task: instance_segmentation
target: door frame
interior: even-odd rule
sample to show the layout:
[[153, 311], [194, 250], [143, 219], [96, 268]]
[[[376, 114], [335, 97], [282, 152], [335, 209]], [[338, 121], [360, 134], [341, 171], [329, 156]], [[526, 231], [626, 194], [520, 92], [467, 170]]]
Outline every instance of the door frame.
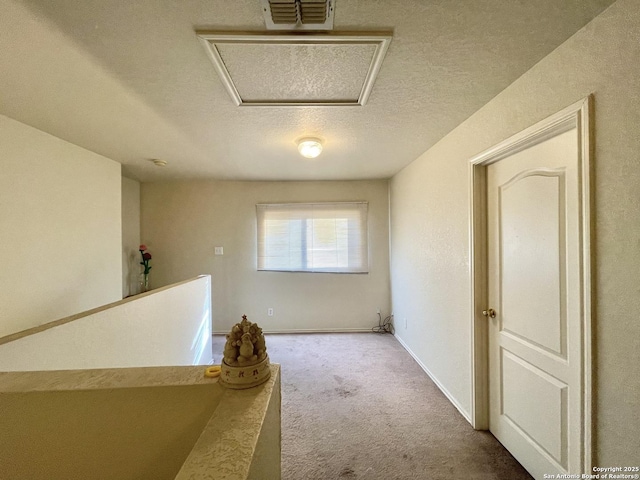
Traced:
[[583, 441], [582, 448], [582, 472], [590, 472], [592, 464], [592, 426], [593, 414], [592, 391], [592, 282], [593, 260], [591, 254], [592, 224], [591, 220], [593, 179], [591, 168], [593, 157], [593, 97], [590, 95], [555, 114], [518, 133], [477, 155], [469, 160], [470, 195], [470, 222], [471, 314], [471, 345], [472, 379], [471, 417], [473, 427], [478, 430], [489, 430], [489, 394], [488, 323], [481, 311], [488, 309], [488, 262], [486, 170], [489, 165], [576, 127], [578, 138], [578, 164], [580, 207], [581, 282], [582, 334], [582, 409], [581, 428]]

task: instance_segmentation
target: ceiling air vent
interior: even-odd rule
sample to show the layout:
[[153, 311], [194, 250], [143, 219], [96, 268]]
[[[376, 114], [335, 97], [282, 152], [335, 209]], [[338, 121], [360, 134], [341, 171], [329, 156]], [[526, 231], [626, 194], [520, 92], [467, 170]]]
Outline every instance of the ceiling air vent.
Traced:
[[266, 26], [268, 30], [333, 30], [334, 6], [335, 0], [261, 0]]

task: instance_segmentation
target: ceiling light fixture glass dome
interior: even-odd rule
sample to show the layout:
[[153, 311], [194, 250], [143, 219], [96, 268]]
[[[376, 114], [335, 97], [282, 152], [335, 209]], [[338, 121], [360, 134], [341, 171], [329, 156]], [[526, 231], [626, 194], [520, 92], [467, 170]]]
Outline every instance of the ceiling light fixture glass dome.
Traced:
[[299, 153], [303, 156], [307, 158], [315, 158], [319, 156], [323, 148], [321, 140], [317, 138], [311, 137], [306, 137], [308, 138], [303, 138], [298, 141], [298, 147]]

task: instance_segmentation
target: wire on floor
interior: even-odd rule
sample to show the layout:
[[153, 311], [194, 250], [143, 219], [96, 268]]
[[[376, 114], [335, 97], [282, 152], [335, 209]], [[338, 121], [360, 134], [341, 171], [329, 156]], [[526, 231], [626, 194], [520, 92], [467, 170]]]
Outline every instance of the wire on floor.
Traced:
[[381, 315], [378, 311], [379, 321], [378, 326], [374, 326], [371, 330], [375, 333], [386, 334], [384, 333], [394, 334], [393, 319], [393, 315], [388, 316], [383, 320]]

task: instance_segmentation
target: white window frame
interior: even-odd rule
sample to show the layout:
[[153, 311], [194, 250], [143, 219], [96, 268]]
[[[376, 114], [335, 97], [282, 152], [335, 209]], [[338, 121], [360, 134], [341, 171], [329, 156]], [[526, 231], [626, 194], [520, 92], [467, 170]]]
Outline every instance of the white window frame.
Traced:
[[[262, 204], [256, 204], [257, 234], [257, 271], [365, 274], [369, 272], [368, 231], [368, 202], [330, 202]], [[325, 236], [325, 249], [314, 243], [323, 232]], [[322, 220], [328, 221], [323, 230]], [[268, 230], [273, 230], [270, 239]]]

